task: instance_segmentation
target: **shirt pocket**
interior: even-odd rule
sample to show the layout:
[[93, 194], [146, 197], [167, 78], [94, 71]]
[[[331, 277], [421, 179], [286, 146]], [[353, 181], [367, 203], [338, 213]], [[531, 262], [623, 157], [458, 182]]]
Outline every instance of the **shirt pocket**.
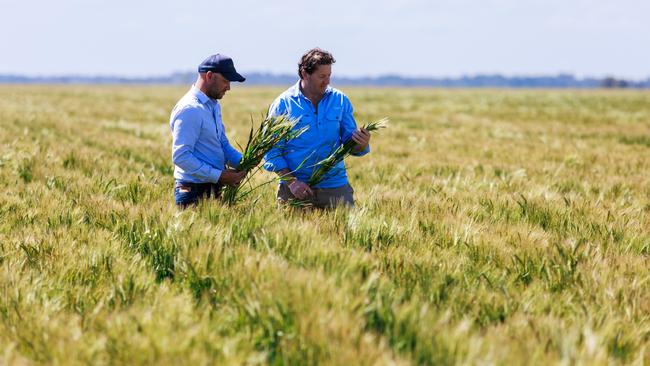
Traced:
[[336, 120], [340, 121], [341, 120], [342, 110], [340, 107], [332, 107], [334, 108], [329, 108], [327, 112], [326, 113], [326, 118], [329, 120]]
[[340, 138], [342, 112], [341, 108], [329, 108], [325, 115], [324, 126], [322, 130], [323, 134], [323, 138], [330, 142], [334, 142], [339, 140]]

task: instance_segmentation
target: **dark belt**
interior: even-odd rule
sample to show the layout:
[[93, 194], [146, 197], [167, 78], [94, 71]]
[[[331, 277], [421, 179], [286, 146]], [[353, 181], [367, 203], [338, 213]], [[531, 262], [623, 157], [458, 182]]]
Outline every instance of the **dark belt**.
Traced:
[[208, 193], [208, 196], [212, 192], [215, 196], [219, 196], [224, 185], [220, 183], [203, 183], [181, 182], [175, 182], [175, 188], [185, 188], [191, 191], [198, 190]]

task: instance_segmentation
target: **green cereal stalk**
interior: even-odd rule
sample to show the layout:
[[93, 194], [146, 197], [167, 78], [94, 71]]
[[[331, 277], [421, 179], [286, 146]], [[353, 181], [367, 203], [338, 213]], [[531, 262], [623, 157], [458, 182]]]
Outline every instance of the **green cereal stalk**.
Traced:
[[293, 130], [298, 120], [292, 119], [285, 115], [278, 116], [266, 116], [260, 124], [258, 128], [254, 129], [251, 117], [251, 127], [247, 144], [242, 153], [242, 158], [239, 165], [238, 170], [249, 173], [242, 183], [238, 187], [226, 186], [223, 195], [223, 200], [230, 205], [234, 204], [241, 200], [245, 195], [240, 194], [240, 188], [244, 183], [248, 182], [256, 171], [252, 171], [259, 166], [265, 154], [269, 152], [276, 144], [296, 138], [307, 130], [308, 127]]
[[[321, 182], [327, 173], [331, 171], [336, 165], [350, 155], [357, 144], [351, 139], [349, 140], [332, 151], [329, 156], [317, 163], [307, 184], [312, 187]], [[370, 132], [376, 131], [382, 128], [387, 128], [388, 118], [384, 118], [376, 121], [365, 124], [362, 128]]]

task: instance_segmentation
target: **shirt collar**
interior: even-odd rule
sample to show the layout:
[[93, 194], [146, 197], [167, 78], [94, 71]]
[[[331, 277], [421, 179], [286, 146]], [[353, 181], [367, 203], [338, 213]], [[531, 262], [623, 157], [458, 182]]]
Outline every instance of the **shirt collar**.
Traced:
[[298, 81], [293, 87], [293, 91], [292, 96], [297, 98], [298, 97], [302, 94], [300, 86], [300, 80], [298, 80]]
[[213, 103], [214, 103], [207, 95], [200, 90], [194, 85], [193, 84], [190, 90], [190, 93], [198, 99], [202, 104]]

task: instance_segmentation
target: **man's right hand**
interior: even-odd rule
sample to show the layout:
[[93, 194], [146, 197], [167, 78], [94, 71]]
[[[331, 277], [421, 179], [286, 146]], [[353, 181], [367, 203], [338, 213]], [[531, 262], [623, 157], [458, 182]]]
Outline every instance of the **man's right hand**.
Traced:
[[220, 174], [219, 182], [226, 185], [235, 186], [235, 187], [239, 185], [246, 175], [246, 171], [238, 171], [230, 169], [222, 170], [221, 176]]
[[301, 199], [301, 200], [313, 195], [313, 192], [311, 188], [305, 183], [298, 180], [294, 180], [290, 183], [289, 183], [288, 187], [291, 192], [296, 198]]

